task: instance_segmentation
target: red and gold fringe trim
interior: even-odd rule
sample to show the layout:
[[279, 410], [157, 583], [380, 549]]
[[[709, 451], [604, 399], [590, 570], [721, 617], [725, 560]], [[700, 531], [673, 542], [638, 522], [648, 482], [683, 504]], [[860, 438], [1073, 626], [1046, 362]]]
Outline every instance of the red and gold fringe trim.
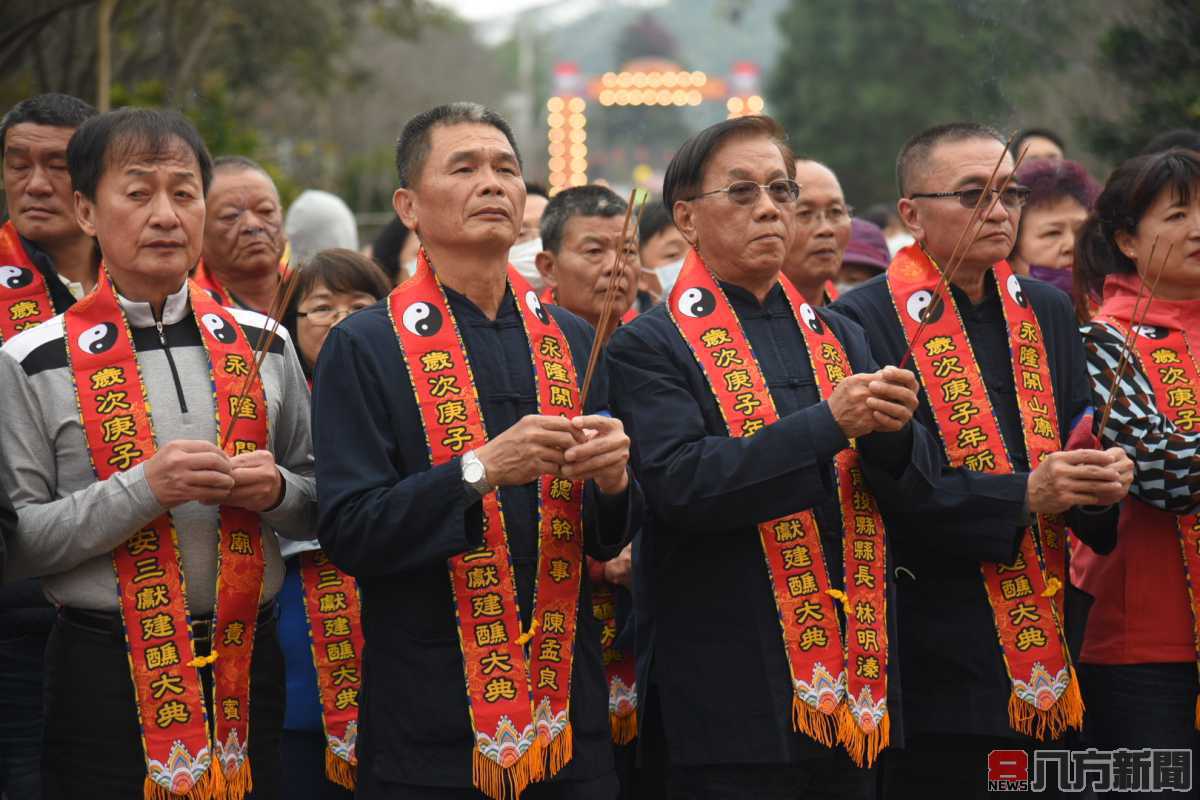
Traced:
[[541, 740], [535, 739], [528, 750], [512, 765], [505, 767], [486, 757], [475, 747], [472, 752], [473, 785], [483, 793], [494, 800], [517, 800], [530, 783], [542, 780], [545, 776], [545, 747]]
[[624, 745], [629, 743], [637, 737], [638, 729], [638, 721], [637, 712], [635, 708], [623, 716], [610, 713], [610, 728], [613, 742], [618, 745]]
[[886, 712], [875, 729], [868, 734], [857, 724], [849, 705], [843, 704], [839, 709], [837, 739], [858, 767], [871, 767], [881, 752], [890, 745], [890, 714]]
[[219, 796], [227, 800], [244, 800], [245, 796], [254, 789], [249, 758], [245, 758], [232, 776], [224, 775], [225, 789], [224, 794]]
[[328, 746], [325, 751], [325, 774], [330, 781], [350, 791], [354, 791], [356, 784], [356, 765], [349, 762], [337, 756]]
[[798, 697], [793, 697], [793, 726], [795, 730], [804, 734], [828, 747], [833, 747], [837, 726], [836, 714], [826, 714], [810, 706]]
[[1195, 728], [1200, 731], [1200, 695], [1198, 695], [1197, 700], [1195, 715]]
[[1068, 727], [1078, 729], [1082, 727], [1084, 707], [1075, 670], [1073, 665], [1070, 669], [1070, 682], [1064, 693], [1049, 709], [1041, 710], [1011, 694], [1008, 705], [1009, 724], [1014, 730], [1044, 742], [1048, 735], [1050, 739], [1058, 739]]
[[143, 790], [143, 800], [222, 800], [226, 795], [227, 788], [223, 774], [215, 759], [208, 769], [186, 794], [177, 794], [157, 784], [148, 776], [144, 779]]
[[573, 758], [573, 729], [569, 721], [562, 732], [550, 742], [548, 747], [549, 767], [549, 776], [554, 776]]

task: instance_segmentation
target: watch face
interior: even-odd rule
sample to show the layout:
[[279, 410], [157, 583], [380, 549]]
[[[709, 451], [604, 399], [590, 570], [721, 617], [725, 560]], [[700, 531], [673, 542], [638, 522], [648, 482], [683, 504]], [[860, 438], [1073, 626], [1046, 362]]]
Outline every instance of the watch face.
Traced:
[[467, 482], [473, 484], [482, 480], [484, 476], [484, 468], [481, 462], [473, 462], [466, 465], [464, 469], [464, 476]]

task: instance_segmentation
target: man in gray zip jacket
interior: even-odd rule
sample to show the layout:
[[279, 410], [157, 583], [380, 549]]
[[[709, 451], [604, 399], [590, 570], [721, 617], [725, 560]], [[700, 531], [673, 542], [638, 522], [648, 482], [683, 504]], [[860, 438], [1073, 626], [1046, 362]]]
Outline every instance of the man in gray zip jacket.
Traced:
[[[290, 339], [282, 327], [261, 368], [268, 417], [266, 449], [229, 457], [218, 446], [211, 367], [189, 299], [186, 276], [199, 257], [204, 219], [204, 193], [211, 178], [211, 160], [196, 130], [178, 114], [126, 108], [94, 118], [74, 136], [68, 154], [80, 225], [97, 237], [129, 327], [155, 434], [157, 454], [124, 471], [98, 481], [81, 419], [61, 315], [13, 338], [0, 351], [0, 430], [6, 456], [0, 475], [19, 513], [19, 528], [10, 541], [4, 579], [43, 575], [46, 594], [61, 609], [47, 652], [47, 709], [44, 772], [46, 797], [140, 797], [147, 771], [114, 570], [113, 551], [169, 509], [175, 529], [196, 656], [209, 654], [218, 571], [218, 504], [259, 512], [265, 565], [250, 673], [249, 752], [256, 798], [278, 796], [278, 751], [284, 696], [282, 659], [274, 629], [274, 598], [282, 583], [283, 569], [276, 538], [309, 539], [315, 535], [315, 500], [307, 386]], [[231, 315], [253, 345], [269, 322], [254, 312], [233, 309]], [[198, 666], [206, 702], [212, 704], [212, 666]]]

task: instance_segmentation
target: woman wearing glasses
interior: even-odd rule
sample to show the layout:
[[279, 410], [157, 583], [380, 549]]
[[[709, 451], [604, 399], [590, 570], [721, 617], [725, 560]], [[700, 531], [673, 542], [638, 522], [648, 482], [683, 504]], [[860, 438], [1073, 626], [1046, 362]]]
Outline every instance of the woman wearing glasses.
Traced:
[[[357, 611], [357, 594], [353, 580], [324, 560], [316, 540], [282, 543], [287, 573], [279, 597], [279, 629], [285, 664], [287, 701], [282, 742], [284, 797], [329, 800], [351, 797], [354, 780], [354, 740], [357, 728], [357, 695], [361, 668], [356, 659], [342, 656], [361, 652], [361, 636]], [[304, 373], [311, 383], [314, 365], [331, 327], [347, 316], [371, 305], [388, 294], [389, 284], [381, 269], [369, 259], [348, 249], [330, 249], [317, 252], [289, 279], [299, 281], [283, 320], [297, 346]]]

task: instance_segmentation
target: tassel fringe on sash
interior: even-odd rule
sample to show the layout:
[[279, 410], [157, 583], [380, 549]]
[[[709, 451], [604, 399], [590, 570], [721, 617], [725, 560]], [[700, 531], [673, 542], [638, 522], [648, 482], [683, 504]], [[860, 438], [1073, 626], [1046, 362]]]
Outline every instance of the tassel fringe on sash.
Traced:
[[356, 789], [356, 765], [350, 763], [334, 754], [332, 750], [327, 747], [325, 751], [325, 774], [330, 781], [352, 792]]
[[1016, 731], [1043, 741], [1047, 738], [1056, 739], [1063, 735], [1068, 727], [1078, 729], [1082, 727], [1084, 707], [1075, 670], [1073, 665], [1070, 669], [1070, 681], [1062, 696], [1046, 710], [1039, 709], [1017, 697], [1015, 693], [1010, 695], [1008, 706], [1009, 725]]
[[638, 730], [638, 718], [636, 708], [622, 716], [615, 714], [610, 714], [610, 724], [612, 740], [616, 745], [624, 745], [636, 738]]
[[801, 732], [828, 747], [832, 747], [836, 737], [838, 723], [835, 714], [827, 714], [809, 705], [798, 697], [793, 697], [793, 726], [796, 731]]
[[885, 713], [880, 722], [870, 733], [865, 732], [857, 723], [849, 706], [844, 704], [839, 708], [837, 737], [839, 742], [844, 748], [858, 767], [871, 767], [882, 751], [890, 745], [890, 713]]
[[[143, 790], [143, 800], [226, 800], [230, 795], [226, 779], [217, 761], [214, 758], [209, 769], [192, 787], [186, 794], [178, 794], [156, 783], [148, 776], [144, 779]], [[249, 776], [249, 764], [248, 759], [244, 764], [247, 776]], [[241, 800], [245, 793], [236, 796], [236, 800]]]
[[536, 739], [529, 749], [514, 763], [505, 767], [486, 757], [476, 748], [472, 753], [473, 786], [494, 800], [517, 800], [530, 783], [542, 780], [545, 776], [545, 747], [540, 739]]

